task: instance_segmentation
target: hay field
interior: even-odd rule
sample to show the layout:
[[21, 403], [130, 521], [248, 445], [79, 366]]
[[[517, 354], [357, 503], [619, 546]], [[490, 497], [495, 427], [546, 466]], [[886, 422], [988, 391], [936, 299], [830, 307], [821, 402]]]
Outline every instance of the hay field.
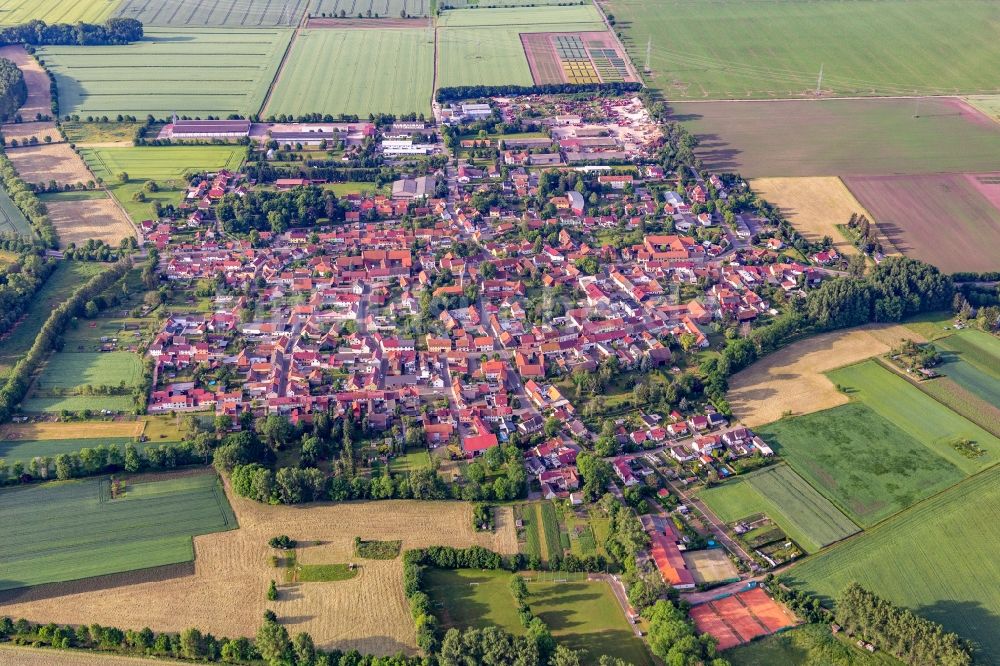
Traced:
[[37, 440], [94, 439], [127, 437], [131, 438], [140, 436], [145, 426], [145, 421], [108, 421], [62, 422], [45, 421], [34, 423], [6, 424], [0, 427], [0, 440]]
[[995, 467], [902, 513], [872, 530], [794, 565], [785, 575], [793, 585], [828, 598], [834, 598], [853, 580], [895, 603], [905, 606], [963, 637], [981, 643], [976, 658], [990, 664], [1000, 652], [1000, 587], [992, 583], [1000, 579], [1000, 558], [996, 557], [996, 525], [1000, 524], [1000, 467]]
[[52, 201], [46, 202], [49, 217], [57, 231], [61, 246], [65, 247], [71, 242], [81, 247], [88, 239], [101, 240], [116, 248], [122, 239], [130, 236], [135, 237], [135, 229], [121, 208], [110, 197], [106, 196], [102, 199], [67, 201]]
[[864, 214], [873, 219], [837, 177], [804, 177], [799, 178], [761, 178], [750, 181], [751, 187], [764, 199], [777, 206], [798, 231], [809, 241], [818, 242], [825, 236], [832, 238], [836, 249], [842, 256], [858, 254], [858, 250], [836, 227], [847, 223], [852, 213]]
[[997, 94], [1000, 86], [995, 76], [995, 63], [1000, 61], [1000, 41], [996, 40], [1000, 11], [995, 3], [958, 0], [865, 0], [845, 3], [785, 0], [736, 3], [726, 0], [607, 0], [603, 7], [614, 16], [635, 63], [645, 62], [647, 39], [652, 37], [650, 85], [663, 91], [665, 99], [756, 99], [813, 97], [822, 65], [822, 96], [942, 95], [961, 93]]
[[48, 185], [53, 179], [58, 185], [84, 183], [95, 179], [81, 158], [65, 143], [54, 143], [6, 149], [6, 153], [22, 180], [28, 183]]
[[123, 46], [51, 46], [40, 48], [37, 53], [57, 79], [60, 113], [114, 117], [120, 113], [142, 117], [149, 114], [165, 119], [173, 114], [203, 117], [207, 115], [252, 114], [259, 110], [292, 34], [292, 30], [281, 28], [204, 28], [200, 29], [148, 28], [142, 41]]
[[74, 24], [79, 22], [102, 23], [109, 18], [117, 5], [119, 0], [0, 0], [0, 24], [19, 24], [38, 19], [50, 24], [57, 23], [65, 23]]
[[403, 540], [403, 549], [438, 544], [456, 546], [479, 544], [504, 553], [516, 553], [516, 535], [510, 509], [498, 512], [498, 532], [492, 535], [473, 531], [470, 504], [455, 502], [390, 501], [285, 507], [263, 505], [229, 495], [240, 526], [239, 530], [195, 537], [195, 575], [159, 582], [141, 582], [98, 592], [80, 593], [44, 600], [7, 604], [3, 612], [19, 617], [63, 623], [101, 623], [126, 628], [180, 631], [193, 625], [217, 635], [253, 636], [267, 607], [273, 609], [293, 634], [308, 630], [319, 646], [388, 655], [398, 651], [415, 652], [412, 620], [402, 589], [402, 559], [363, 562], [359, 576], [347, 581], [280, 586], [278, 602], [266, 602], [265, 593], [269, 580], [279, 578], [269, 560], [272, 551], [266, 541], [277, 534], [287, 534], [303, 543], [321, 541], [323, 545], [300, 548], [300, 561], [311, 564], [353, 561], [353, 537]]
[[142, 22], [144, 26], [196, 27], [204, 26], [259, 27], [297, 26], [310, 0], [271, 0], [264, 2], [243, 0], [124, 0], [115, 15], [122, 18], [133, 18]]
[[[295, 116], [316, 112], [337, 115], [342, 113], [367, 117], [370, 113], [429, 114], [433, 82], [434, 35], [431, 29], [323, 29], [303, 29], [298, 35], [264, 112], [265, 115], [289, 114]], [[330, 62], [329, 66], [317, 67], [318, 62]]]
[[788, 412], [794, 415], [805, 414], [845, 404], [848, 400], [823, 373], [845, 365], [885, 353], [902, 339], [923, 340], [918, 334], [900, 325], [875, 325], [825, 333], [795, 342], [755, 363], [732, 377], [727, 398], [736, 417], [747, 426], [754, 427], [778, 420]]
[[881, 231], [901, 253], [935, 265], [946, 273], [961, 271], [991, 271], [1000, 267], [1000, 172], [976, 174], [936, 174], [901, 176], [846, 177], [845, 183], [852, 193], [874, 214], [873, 219]]
[[741, 102], [671, 102], [674, 117], [702, 140], [697, 152], [709, 170], [738, 172], [745, 177], [914, 174], [920, 173], [997, 171], [1000, 167], [1000, 126], [958, 98], [861, 99], [805, 101]]

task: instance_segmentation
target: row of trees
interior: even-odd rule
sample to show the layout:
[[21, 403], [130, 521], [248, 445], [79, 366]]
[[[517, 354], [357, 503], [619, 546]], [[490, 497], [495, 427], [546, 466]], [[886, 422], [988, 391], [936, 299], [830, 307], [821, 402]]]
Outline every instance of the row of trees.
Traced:
[[22, 72], [10, 59], [0, 58], [0, 119], [6, 121], [14, 116], [18, 109], [27, 101], [27, 89]]
[[32, 375], [49, 352], [55, 348], [62, 333], [73, 318], [81, 314], [87, 301], [94, 299], [123, 277], [131, 267], [130, 259], [124, 258], [105, 271], [91, 278], [53, 311], [42, 327], [31, 348], [26, 354], [14, 367], [0, 391], [0, 422], [7, 421], [26, 393]]
[[35, 297], [37, 292], [55, 269], [56, 261], [44, 259], [34, 254], [19, 255], [16, 261], [0, 268], [0, 337], [9, 331], [19, 320]]
[[584, 84], [549, 84], [525, 86], [521, 85], [497, 85], [491, 86], [483, 85], [444, 87], [438, 89], [435, 96], [437, 102], [521, 95], [539, 95], [589, 93], [598, 93], [610, 95], [618, 95], [637, 92], [642, 89], [641, 83], [619, 82], [612, 83]]
[[124, 45], [140, 40], [144, 35], [141, 21], [127, 18], [110, 18], [103, 25], [86, 23], [67, 24], [63, 23], [50, 25], [40, 20], [35, 20], [22, 24], [6, 27], [0, 30], [0, 45], [19, 44], [29, 46], [62, 45]]
[[39, 236], [44, 247], [51, 248], [58, 247], [59, 240], [56, 231], [49, 218], [45, 206], [37, 197], [31, 186], [19, 178], [16, 170], [5, 153], [0, 152], [0, 179], [8, 195], [32, 226]]

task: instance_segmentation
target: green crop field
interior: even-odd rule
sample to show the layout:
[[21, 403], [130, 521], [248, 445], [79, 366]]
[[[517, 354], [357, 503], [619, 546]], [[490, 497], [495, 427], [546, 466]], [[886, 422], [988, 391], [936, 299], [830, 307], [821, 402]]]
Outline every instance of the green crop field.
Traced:
[[137, 19], [147, 26], [195, 27], [202, 26], [263, 27], [286, 26], [297, 26], [310, 0], [270, 0], [266, 2], [248, 2], [244, 0], [124, 0], [115, 15], [119, 17]]
[[96, 386], [100, 385], [117, 386], [123, 384], [127, 387], [138, 386], [142, 378], [142, 360], [137, 354], [126, 352], [86, 352], [82, 353], [70, 352], [57, 352], [51, 357], [34, 385], [36, 389], [43, 390], [57, 389], [66, 390], [74, 390], [86, 385]]
[[133, 476], [126, 480], [124, 498], [110, 499], [109, 481], [103, 478], [51, 483], [0, 492], [5, 514], [5, 537], [0, 547], [0, 590], [134, 570], [193, 560], [192, 536], [237, 528], [236, 521], [217, 475], [213, 472], [160, 480]]
[[[996, 171], [1000, 152], [1000, 123], [991, 122], [956, 98], [927, 98], [919, 100], [873, 99], [764, 102], [677, 102], [670, 105], [677, 120], [702, 140], [697, 152], [709, 170], [739, 171], [744, 177], [911, 174], [943, 172]], [[869, 150], [872, 145], [879, 145], [879, 151]]]
[[[132, 437], [106, 437], [94, 439], [59, 439], [37, 440], [0, 440], [0, 458], [5, 460], [9, 465], [19, 461], [26, 464], [36, 457], [49, 457], [53, 458], [60, 454], [77, 452], [85, 448], [95, 448], [102, 445], [107, 446], [114, 446], [123, 451], [126, 444], [134, 442]], [[142, 449], [147, 444], [137, 444], [137, 448]]]
[[969, 103], [994, 120], [1000, 122], [1000, 95], [993, 95], [991, 96], [976, 96], [964, 98]]
[[291, 36], [288, 29], [173, 29], [149, 28], [143, 41], [123, 46], [54, 46], [39, 48], [38, 55], [57, 79], [60, 113], [98, 116], [124, 114], [165, 118], [173, 114], [194, 116], [258, 113]]
[[[620, 658], [636, 666], [651, 665], [652, 661], [642, 641], [634, 635], [608, 584], [604, 582], [573, 579], [562, 582], [545, 582], [534, 580], [527, 583], [529, 594], [527, 602], [533, 613], [547, 624], [557, 642], [575, 650], [586, 651], [586, 663], [593, 665], [604, 654]], [[437, 613], [444, 626], [473, 627], [498, 626], [519, 636], [524, 634], [509, 587], [510, 573], [494, 571], [429, 569], [425, 574], [426, 586], [433, 603], [439, 604]], [[568, 579], [571, 574], [560, 574]]]
[[862, 527], [870, 526], [927, 496], [955, 484], [965, 476], [961, 470], [926, 447], [863, 403], [853, 403], [820, 412], [786, 419], [758, 428], [758, 432], [794, 469]]
[[[985, 400], [995, 407], [1000, 408], [1000, 377], [983, 369], [986, 365], [970, 360], [971, 356], [951, 351], [942, 351], [943, 362], [937, 369], [962, 387]], [[949, 339], [945, 338], [942, 343], [947, 344]]]
[[309, 10], [311, 16], [329, 17], [338, 16], [344, 11], [344, 18], [366, 18], [373, 17], [388, 18], [400, 18], [403, 11], [407, 17], [426, 17], [430, 15], [431, 0], [312, 0]]
[[913, 507], [874, 529], [794, 566], [787, 575], [793, 585], [832, 599], [853, 580], [893, 602], [910, 608], [917, 613], [942, 624], [946, 629], [981, 643], [983, 663], [994, 661], [1000, 652], [1000, 587], [994, 584], [1000, 577], [1000, 558], [996, 557], [996, 525], [1000, 524], [1000, 467], [996, 467], [971, 478], [951, 489]]
[[460, 10], [446, 12], [439, 18], [438, 45], [438, 86], [443, 87], [470, 85], [531, 85], [533, 81], [520, 37], [520, 33], [596, 31], [605, 29], [595, 8], [590, 4], [579, 6]]
[[17, 234], [26, 238], [31, 238], [33, 234], [30, 224], [14, 203], [4, 188], [0, 185], [0, 235], [4, 235]]
[[984, 372], [1000, 380], [1000, 339], [987, 333], [972, 329], [966, 329], [935, 343], [940, 347], [959, 354], [964, 361], [975, 366]]
[[431, 29], [317, 29], [300, 31], [265, 110], [266, 115], [288, 114], [299, 115], [310, 113], [367, 115], [380, 112], [399, 114], [414, 113], [429, 114], [433, 82], [434, 35]]
[[541, 6], [552, 5], [561, 5], [576, 4], [585, 5], [590, 3], [583, 0], [570, 1], [566, 0], [440, 0], [439, 6], [443, 9], [474, 9]]
[[101, 23], [111, 16], [120, 0], [0, 0], [0, 24], [17, 24], [26, 23], [32, 20], [42, 20], [49, 24], [60, 23], [74, 24], [80, 22]]
[[[847, 388], [853, 400], [860, 401], [933, 452], [968, 474], [984, 469], [1000, 460], [1000, 440], [925, 394], [905, 380], [872, 360], [827, 373], [830, 380]], [[973, 460], [963, 457], [951, 445], [961, 439], [971, 440], [986, 450], [986, 454]], [[850, 422], [845, 422], [843, 428], [850, 428]]]
[[538, 509], [539, 513], [546, 546], [546, 557], [547, 561], [552, 561], [563, 556], [563, 550], [561, 543], [559, 521], [555, 511], [555, 507], [550, 501], [544, 501], [538, 505]]
[[96, 263], [80, 262], [60, 263], [60, 264], [37, 293], [22, 321], [4, 338], [0, 342], [0, 378], [4, 377], [16, 363], [31, 347], [42, 326], [55, 308], [61, 303], [86, 280], [101, 271], [104, 267]]
[[[226, 169], [237, 170], [245, 157], [245, 148], [231, 145], [221, 146], [196, 146], [89, 148], [81, 149], [81, 155], [95, 176], [103, 179], [111, 192], [125, 208], [134, 221], [149, 219], [154, 215], [153, 202], [158, 201], [164, 204], [178, 204], [188, 183], [188, 174]], [[134, 193], [143, 190], [146, 180], [153, 180], [159, 185], [159, 192], [146, 193], [147, 202], [141, 203], [133, 200]], [[117, 175], [124, 172], [129, 176], [129, 183], [118, 183]]]
[[831, 543], [838, 541], [858, 532], [858, 527], [836, 507], [814, 489], [788, 466], [779, 465], [731, 480], [721, 485], [700, 492], [699, 497], [724, 522], [731, 523], [758, 513], [765, 513], [792, 539], [808, 552], [814, 552]]
[[848, 3], [780, 0], [734, 3], [727, 0], [611, 0], [604, 6], [614, 17], [635, 63], [645, 63], [647, 43], [651, 43], [651, 84], [663, 91], [665, 98], [759, 99], [813, 96], [821, 66], [823, 71], [821, 90], [825, 95], [850, 96], [932, 95], [1000, 92], [993, 65], [1000, 60], [1000, 42], [995, 38], [1000, 21], [996, 4], [988, 1], [940, 0], [863, 0]]

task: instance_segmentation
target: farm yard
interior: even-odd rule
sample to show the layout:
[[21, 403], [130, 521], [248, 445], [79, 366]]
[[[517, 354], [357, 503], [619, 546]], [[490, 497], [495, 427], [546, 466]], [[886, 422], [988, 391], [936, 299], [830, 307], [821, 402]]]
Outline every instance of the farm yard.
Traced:
[[258, 113], [291, 35], [288, 29], [179, 29], [147, 28], [143, 41], [123, 46], [51, 46], [38, 49], [38, 54], [57, 79], [60, 113], [98, 116], [122, 114], [167, 118], [173, 114], [195, 116]]
[[891, 0], [887, 2], [823, 3], [801, 1], [733, 3], [692, 0], [607, 0], [602, 6], [613, 15], [635, 62], [645, 62], [647, 41], [651, 37], [651, 83], [669, 99], [755, 99], [813, 97], [822, 66], [822, 96], [868, 96], [943, 95], [961, 93], [997, 94], [1000, 90], [992, 71], [1000, 56], [1000, 45], [995, 38], [996, 8], [992, 3], [955, 0]]
[[[430, 29], [387, 29], [381, 30], [324, 28], [302, 30], [295, 42], [265, 110], [265, 115], [289, 114], [294, 116], [317, 112], [324, 114], [349, 114], [363, 116], [379, 112], [401, 114], [415, 113], [429, 115], [433, 81], [434, 36]], [[330, 62], [329, 66], [317, 67], [317, 62]]]
[[74, 24], [79, 22], [102, 23], [111, 16], [119, 0], [0, 0], [0, 24], [8, 25], [25, 23], [32, 20], [42, 20], [49, 24], [58, 23]]
[[115, 15], [120, 18], [132, 18], [141, 21], [144, 26], [195, 27], [205, 26], [256, 27], [296, 26], [300, 21], [310, 0], [271, 0], [266, 2], [239, 0], [123, 0]]
[[918, 101], [911, 99], [870, 99], [762, 102], [671, 102], [674, 118], [701, 139], [697, 152], [708, 170], [739, 171], [744, 177], [858, 175], [877, 175], [946, 172], [985, 172], [997, 170], [1000, 151], [1000, 126], [958, 98], [925, 98]]
[[1000, 561], [995, 556], [996, 532], [985, 527], [1000, 524], [1000, 467], [994, 467], [913, 507], [868, 532], [795, 565], [784, 577], [793, 585], [826, 598], [834, 598], [853, 580], [894, 603], [902, 605], [979, 644], [981, 650], [976, 656], [988, 663], [1000, 650], [1000, 589], [984, 582], [1000, 579]]
[[[299, 548], [299, 557], [309, 563], [332, 564], [353, 561], [353, 537], [402, 540], [404, 549], [437, 545], [464, 547], [477, 544], [505, 554], [517, 551], [510, 510], [500, 509], [495, 534], [474, 532], [471, 505], [458, 502], [388, 501], [284, 507], [263, 505], [231, 496], [240, 529], [195, 537], [195, 574], [164, 581], [144, 582], [140, 574], [129, 584], [111, 589], [6, 604], [5, 613], [36, 620], [109, 624], [113, 626], [178, 631], [194, 625], [218, 635], [254, 636], [265, 608], [272, 608], [292, 634], [307, 630], [319, 646], [384, 655], [415, 652], [413, 623], [402, 588], [402, 560], [364, 560], [355, 579], [333, 582], [313, 582], [296, 586], [280, 586], [278, 601], [267, 603], [264, 593], [270, 580], [278, 577], [268, 558], [275, 552], [266, 545], [277, 529], [302, 543], [322, 543]], [[244, 601], [235, 607], [226, 603], [234, 597]], [[225, 614], [217, 611], [223, 604], [230, 609]]]
[[[572, 649], [586, 651], [586, 664], [594, 665], [599, 656], [605, 654], [639, 666], [653, 663], [642, 641], [634, 635], [608, 583], [601, 580], [587, 580], [579, 574], [559, 574], [561, 580], [554, 580], [552, 574], [529, 574], [525, 574], [529, 595], [527, 601], [533, 613], [545, 622], [558, 642]], [[432, 601], [442, 609], [438, 616], [446, 627], [482, 627], [494, 625], [518, 635], [524, 634], [525, 630], [518, 617], [517, 608], [509, 588], [510, 572], [496, 571], [431, 569], [425, 573], [426, 586]]]
[[[125, 209], [135, 223], [152, 218], [154, 214], [153, 202], [175, 204], [179, 202], [188, 183], [188, 173], [209, 172], [225, 169], [235, 170], [239, 168], [245, 156], [245, 148], [237, 146], [205, 146], [140, 147], [85, 148], [81, 150], [82, 157], [95, 175], [103, 180], [111, 193]], [[144, 191], [145, 182], [150, 180], [155, 181], [159, 188], [157, 192], [145, 192], [146, 202], [133, 201], [135, 192]], [[117, 176], [122, 173], [128, 174], [129, 182], [119, 182]]]
[[49, 184], [52, 180], [59, 185], [85, 183], [95, 179], [84, 163], [67, 143], [54, 143], [8, 148], [5, 152], [22, 180], [32, 184]]
[[123, 238], [135, 236], [135, 231], [125, 212], [105, 193], [102, 198], [79, 200], [67, 200], [45, 201], [49, 217], [59, 236], [60, 246], [65, 247], [72, 242], [81, 247], [88, 239], [101, 240], [116, 248]]
[[235, 528], [236, 522], [217, 475], [212, 472], [162, 477], [130, 477], [126, 479], [124, 496], [113, 498], [109, 479], [99, 478], [39, 485], [0, 492], [9, 522], [6, 538], [0, 548], [4, 564], [0, 572], [0, 590], [79, 579], [189, 561], [194, 558], [191, 536]]
[[934, 264], [945, 272], [995, 270], [1000, 264], [1000, 173], [983, 174], [933, 174], [925, 175], [848, 177], [844, 181], [853, 194], [870, 210], [881, 233], [888, 237], [893, 246], [905, 255]]
[[857, 249], [836, 226], [846, 224], [852, 214], [866, 214], [871, 220], [871, 216], [850, 193], [838, 177], [823, 177], [781, 178], [761, 178], [752, 180], [749, 185], [762, 198], [779, 208], [781, 212], [802, 236], [811, 242], [820, 242], [826, 235], [833, 239], [833, 247], [842, 255], [847, 256], [858, 253]]
[[885, 353], [902, 339], [923, 340], [922, 336], [903, 326], [893, 325], [877, 325], [820, 334], [793, 343], [767, 356], [732, 377], [727, 398], [735, 415], [748, 426], [754, 427], [775, 421], [787, 415], [800, 415], [848, 403], [848, 397], [839, 391], [824, 373], [839, 367]]
[[406, 17], [429, 17], [431, 0], [312, 0], [309, 9], [310, 16], [327, 17], [339, 17], [343, 14], [343, 18], [400, 18], [405, 11]]
[[773, 521], [794, 541], [807, 552], [816, 552], [823, 547], [857, 533], [859, 528], [836, 507], [821, 495], [790, 467], [780, 464], [702, 491], [697, 495], [723, 522], [733, 523], [758, 514], [764, 514]]

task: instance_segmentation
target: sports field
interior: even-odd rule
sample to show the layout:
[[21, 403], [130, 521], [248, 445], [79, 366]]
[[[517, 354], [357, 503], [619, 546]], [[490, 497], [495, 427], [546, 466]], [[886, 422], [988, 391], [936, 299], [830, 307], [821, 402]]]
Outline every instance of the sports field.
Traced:
[[[588, 664], [595, 664], [600, 655], [607, 654], [639, 666], [653, 663], [643, 643], [634, 635], [609, 585], [602, 581], [588, 581], [579, 574], [556, 574], [564, 581], [554, 582], [552, 574], [545, 573], [544, 580], [532, 580], [532, 574], [525, 574], [529, 594], [527, 602], [533, 613], [547, 624], [557, 642], [575, 650], [586, 650]], [[428, 569], [425, 573], [426, 588], [437, 608], [436, 612], [444, 627], [483, 627], [494, 625], [522, 636], [525, 630], [519, 620], [515, 603], [509, 589], [510, 573], [502, 571]]]
[[616, 18], [616, 29], [623, 32], [635, 63], [645, 62], [647, 43], [651, 44], [652, 85], [662, 90], [666, 98], [759, 99], [814, 96], [822, 67], [821, 94], [841, 96], [886, 96], [1000, 92], [1000, 85], [993, 74], [994, 64], [1000, 60], [1000, 43], [995, 37], [1000, 18], [996, 4], [988, 1], [938, 0], [865, 0], [847, 3], [786, 0], [735, 3], [722, 0], [609, 0], [604, 7]]
[[533, 80], [520, 36], [523, 33], [596, 31], [605, 29], [596, 10], [592, 5], [575, 6], [458, 10], [446, 12], [439, 18], [438, 45], [438, 87], [473, 85], [533, 85]]
[[161, 26], [184, 27], [213, 26], [253, 27], [297, 26], [310, 0], [269, 0], [262, 3], [244, 0], [124, 0], [115, 15], [124, 18], [133, 18], [142, 22], [144, 26]]
[[102, 23], [111, 15], [120, 0], [0, 0], [0, 24], [17, 24], [26, 23], [32, 20], [42, 20], [49, 24], [60, 23], [74, 24], [79, 22]]
[[824, 546], [847, 537], [859, 531], [857, 526], [836, 507], [814, 489], [789, 466], [778, 465], [727, 482], [721, 485], [701, 491], [698, 496], [723, 522], [730, 523], [761, 513], [766, 514], [792, 539], [808, 552], [815, 552]]
[[901, 253], [934, 264], [944, 272], [996, 270], [1000, 263], [1000, 173], [942, 174], [850, 177], [845, 179], [846, 185], [873, 215], [879, 229]]
[[782, 420], [757, 429], [759, 434], [808, 481], [862, 527], [871, 526], [927, 496], [957, 483], [965, 476], [956, 466], [930, 451], [902, 430], [862, 403], [852, 403], [821, 412]]
[[430, 15], [431, 0], [312, 0], [309, 7], [309, 15], [314, 16], [340, 16], [342, 11], [345, 18], [401, 18], [401, 13], [405, 11], [406, 17], [426, 17]]
[[919, 100], [907, 99], [793, 101], [771, 102], [677, 102], [670, 105], [676, 118], [701, 139], [698, 153], [709, 170], [736, 171], [749, 178], [780, 176], [879, 175], [948, 172], [988, 172], [1000, 169], [1000, 123], [993, 122], [958, 98], [927, 98]]
[[[37, 440], [0, 440], [0, 458], [5, 460], [9, 464], [19, 461], [27, 465], [34, 457], [47, 457], [54, 458], [60, 454], [77, 452], [85, 448], [95, 448], [99, 446], [114, 446], [120, 450], [124, 450], [125, 445], [136, 440], [130, 437], [106, 437], [95, 439], [59, 439]], [[80, 425], [81, 429], [87, 427]]]
[[5, 538], [0, 546], [0, 590], [88, 577], [189, 561], [194, 558], [191, 536], [236, 528], [236, 521], [217, 476], [213, 471], [160, 480], [138, 477], [126, 479], [126, 492], [124, 498], [110, 499], [110, 481], [104, 478], [45, 484], [0, 493], [5, 510], [7, 528]]
[[67, 114], [113, 116], [120, 113], [141, 116], [151, 114], [158, 118], [167, 118], [173, 114], [193, 116], [241, 114], [253, 114], [259, 110], [291, 35], [289, 29], [178, 29], [148, 28], [142, 41], [125, 46], [41, 47], [38, 53], [55, 76], [59, 93], [60, 113]]
[[[923, 393], [903, 379], [872, 360], [827, 373], [832, 381], [845, 387], [852, 400], [860, 402], [925, 446], [930, 451], [945, 459], [967, 474], [974, 473], [996, 463], [1000, 458], [1000, 440]], [[971, 440], [986, 450], [986, 454], [973, 460], [963, 457], [951, 445], [961, 439]], [[851, 427], [848, 421], [843, 424], [844, 429]]]
[[417, 113], [429, 114], [433, 82], [434, 36], [430, 29], [341, 30], [337, 29], [308, 29], [300, 32], [265, 110], [265, 115], [290, 114], [295, 116], [310, 113], [367, 115], [380, 112], [398, 114]]
[[56, 269], [37, 293], [23, 319], [9, 334], [0, 341], [0, 378], [4, 377], [17, 362], [31, 347], [42, 326], [55, 308], [64, 301], [86, 280], [101, 271], [104, 267], [98, 263], [82, 262], [62, 262]]
[[794, 585], [824, 597], [835, 598], [850, 582], [855, 581], [895, 603], [908, 607], [918, 614], [940, 623], [948, 630], [981, 643], [983, 663], [993, 663], [1000, 652], [1000, 587], [991, 583], [1000, 579], [1000, 558], [996, 557], [996, 525], [1000, 524], [1000, 467], [995, 467], [906, 511], [874, 529], [794, 566], [786, 576]]
[[30, 224], [11, 199], [4, 188], [0, 185], [0, 235], [13, 234], [17, 234], [27, 238], [32, 237], [33, 233]]
[[[81, 156], [96, 176], [103, 179], [108, 188], [136, 223], [153, 217], [153, 202], [177, 204], [181, 198], [181, 194], [187, 186], [189, 173], [217, 171], [224, 168], [234, 170], [239, 168], [245, 156], [245, 148], [234, 146], [204, 146], [139, 147], [87, 148], [81, 150]], [[145, 192], [148, 201], [144, 203], [133, 201], [133, 194], [143, 189], [147, 180], [155, 180], [160, 190], [154, 193]], [[126, 183], [120, 183], [116, 177], [121, 173], [126, 173], [130, 180]]]

